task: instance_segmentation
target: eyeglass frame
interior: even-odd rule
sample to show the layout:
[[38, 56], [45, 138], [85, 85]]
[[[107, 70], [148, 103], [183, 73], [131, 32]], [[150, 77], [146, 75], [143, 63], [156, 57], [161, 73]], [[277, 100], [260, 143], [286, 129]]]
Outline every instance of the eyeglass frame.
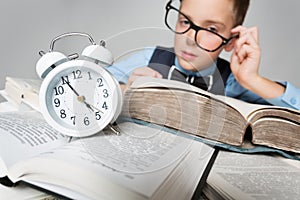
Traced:
[[[170, 0], [166, 5], [165, 9], [166, 9], [165, 19], [165, 23], [168, 28], [173, 32], [177, 34], [184, 34], [190, 30], [191, 29], [193, 29], [195, 32], [195, 37], [194, 39], [197, 46], [202, 49], [208, 52], [214, 52], [221, 48], [223, 46], [229, 43], [232, 39], [237, 38], [239, 38], [239, 34], [235, 35], [234, 35], [229, 38], [228, 39], [217, 33], [213, 31], [196, 25], [183, 13], [179, 10], [173, 6], [171, 4], [173, 0]], [[207, 49], [202, 47], [198, 44], [196, 36], [200, 30], [204, 30], [214, 34], [218, 36], [222, 39], [222, 42], [216, 49], [212, 50]], [[180, 14], [184, 16], [188, 21], [190, 23], [189, 27], [186, 31], [182, 32], [177, 32], [170, 27], [167, 21], [167, 18], [169, 11], [172, 9], [176, 11]]]

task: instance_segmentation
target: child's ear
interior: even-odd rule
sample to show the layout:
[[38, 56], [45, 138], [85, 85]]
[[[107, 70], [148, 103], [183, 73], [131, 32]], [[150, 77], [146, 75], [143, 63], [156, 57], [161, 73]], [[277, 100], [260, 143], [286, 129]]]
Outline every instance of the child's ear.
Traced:
[[234, 46], [234, 43], [236, 39], [234, 38], [231, 40], [226, 44], [224, 50], [225, 48], [225, 51], [229, 52], [233, 50]]

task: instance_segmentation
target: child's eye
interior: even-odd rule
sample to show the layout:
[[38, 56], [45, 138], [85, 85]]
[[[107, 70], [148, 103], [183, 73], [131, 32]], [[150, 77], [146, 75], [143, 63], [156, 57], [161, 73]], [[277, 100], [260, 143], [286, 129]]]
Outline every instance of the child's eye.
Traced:
[[216, 27], [208, 27], [207, 29], [213, 32], [216, 32], [217, 34], [218, 31]]
[[186, 19], [180, 19], [179, 22], [180, 25], [185, 26], [189, 26], [190, 24], [190, 22]]
[[191, 23], [189, 21], [185, 19], [184, 21], [183, 19], [181, 23], [185, 25], [189, 25]]

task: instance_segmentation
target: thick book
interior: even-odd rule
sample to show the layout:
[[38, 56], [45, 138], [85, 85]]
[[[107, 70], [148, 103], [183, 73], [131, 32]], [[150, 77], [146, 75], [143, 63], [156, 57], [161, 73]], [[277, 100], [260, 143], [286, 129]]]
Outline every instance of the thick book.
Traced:
[[203, 186], [213, 163], [212, 159], [216, 150], [208, 145], [170, 133], [158, 126], [152, 125], [144, 125], [126, 121], [118, 122], [117, 127], [120, 131], [121, 135], [116, 135], [113, 131], [106, 129], [94, 136], [74, 139], [69, 138], [57, 132], [48, 125], [39, 112], [35, 111], [20, 111], [16, 112], [6, 112], [0, 113], [0, 178], [0, 183], [12, 186], [23, 183], [73, 199], [191, 199], [199, 185]]
[[287, 108], [268, 105], [251, 104], [240, 100], [220, 95], [215, 95], [190, 85], [176, 81], [163, 79], [158, 79], [146, 77], [141, 77], [134, 82], [131, 87], [126, 90], [124, 100], [122, 115], [141, 120], [161, 125], [193, 135], [213, 141], [217, 141], [223, 144], [228, 144], [230, 149], [237, 150], [245, 148], [250, 149], [254, 147], [269, 147], [276, 150], [289, 153], [297, 157], [300, 152], [300, 112], [296, 110]]

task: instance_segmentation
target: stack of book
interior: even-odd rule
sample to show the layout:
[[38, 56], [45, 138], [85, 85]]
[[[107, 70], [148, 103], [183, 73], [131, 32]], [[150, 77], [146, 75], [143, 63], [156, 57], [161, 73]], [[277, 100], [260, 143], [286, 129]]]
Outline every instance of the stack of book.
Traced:
[[[21, 183], [73, 199], [186, 199], [197, 198], [201, 196], [201, 189], [204, 185], [209, 171], [216, 156], [216, 150], [208, 145], [170, 132], [160, 126], [145, 124], [122, 120], [117, 123], [118, 128], [121, 132], [120, 136], [115, 134], [108, 128], [91, 137], [71, 139], [58, 132], [47, 123], [39, 112], [37, 101], [38, 94], [32, 85], [38, 82], [12, 78], [10, 77], [2, 94], [5, 94], [7, 99], [17, 106], [16, 111], [1, 110], [0, 115], [0, 183], [9, 186], [16, 186]], [[32, 109], [20, 106], [27, 103]]]

